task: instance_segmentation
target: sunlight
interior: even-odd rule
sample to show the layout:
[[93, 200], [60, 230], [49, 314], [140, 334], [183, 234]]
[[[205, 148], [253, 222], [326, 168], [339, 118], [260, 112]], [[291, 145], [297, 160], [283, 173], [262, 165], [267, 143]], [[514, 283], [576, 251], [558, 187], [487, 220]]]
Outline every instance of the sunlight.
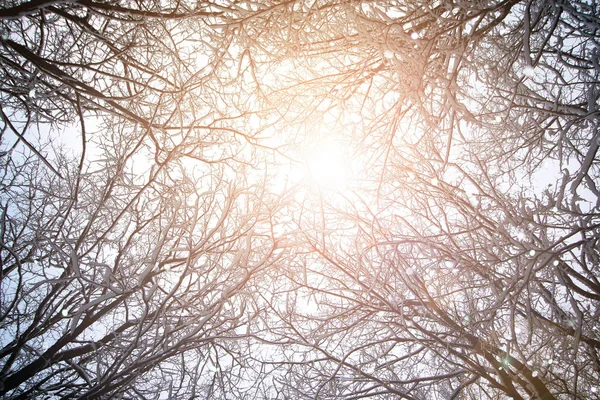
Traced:
[[307, 172], [307, 177], [310, 184], [322, 189], [326, 189], [336, 191], [342, 191], [347, 187], [350, 174], [350, 166], [348, 160], [348, 152], [343, 144], [332, 140], [328, 140], [316, 143], [307, 150], [304, 157], [304, 161]]

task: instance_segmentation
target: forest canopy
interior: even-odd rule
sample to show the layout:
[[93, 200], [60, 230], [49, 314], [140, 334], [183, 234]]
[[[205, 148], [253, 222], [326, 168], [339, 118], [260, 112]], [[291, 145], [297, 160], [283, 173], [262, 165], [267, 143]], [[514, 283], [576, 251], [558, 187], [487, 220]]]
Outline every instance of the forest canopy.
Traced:
[[418, 1], [340, 0], [241, 1], [135, 0], [7, 0], [0, 7], [0, 395], [5, 399], [522, 399], [600, 399], [600, 188], [600, 5], [594, 0], [422, 0]]

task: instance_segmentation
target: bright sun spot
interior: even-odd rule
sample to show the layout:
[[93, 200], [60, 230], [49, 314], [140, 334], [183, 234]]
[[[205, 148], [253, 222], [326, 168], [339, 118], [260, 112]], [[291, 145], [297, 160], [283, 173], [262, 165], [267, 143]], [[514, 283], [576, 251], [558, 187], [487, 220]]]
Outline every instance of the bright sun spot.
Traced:
[[348, 184], [350, 167], [348, 160], [347, 150], [343, 144], [333, 141], [325, 141], [316, 143], [307, 150], [304, 157], [304, 161], [307, 173], [310, 184], [315, 185], [322, 189], [327, 189], [337, 191], [344, 190]]

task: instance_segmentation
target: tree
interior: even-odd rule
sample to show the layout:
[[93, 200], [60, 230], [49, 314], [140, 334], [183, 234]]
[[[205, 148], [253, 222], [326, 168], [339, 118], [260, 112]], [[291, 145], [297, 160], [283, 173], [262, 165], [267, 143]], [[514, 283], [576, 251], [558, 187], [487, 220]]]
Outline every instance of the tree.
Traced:
[[[3, 394], [11, 398], [50, 396], [90, 398], [126, 397], [303, 398], [589, 398], [599, 379], [598, 189], [598, 7], [594, 2], [520, 1], [326, 2], [106, 3], [81, 1], [71, 3], [35, 2], [12, 4], [0, 12], [6, 33], [2, 38], [4, 132], [14, 131], [13, 152], [3, 154], [2, 225], [2, 329]], [[80, 127], [83, 149], [76, 159], [50, 147], [39, 128], [40, 140], [25, 140], [36, 132], [33, 122]], [[101, 118], [99, 133], [89, 134], [92, 115]]]
[[[2, 300], [1, 304], [2, 348], [1, 394], [8, 398], [104, 398], [111, 397], [146, 398], [155, 396], [190, 397], [219, 391], [220, 385], [236, 384], [217, 379], [225, 356], [235, 350], [226, 344], [244, 334], [240, 327], [252, 318], [245, 313], [245, 282], [272, 262], [275, 245], [269, 238], [269, 216], [277, 202], [266, 204], [264, 176], [244, 174], [264, 157], [249, 147], [251, 138], [238, 129], [246, 117], [242, 104], [232, 102], [214, 111], [215, 98], [230, 101], [210, 73], [223, 59], [210, 58], [227, 48], [210, 51], [211, 39], [225, 44], [217, 33], [201, 36], [222, 12], [187, 8], [179, 2], [126, 4], [79, 1], [11, 3], [2, 10], [2, 100], [3, 132], [1, 217]], [[60, 132], [79, 130], [82, 146], [62, 148], [55, 141]]]
[[[353, 186], [337, 196], [328, 191], [313, 194], [314, 202], [297, 204], [299, 241], [320, 260], [288, 267], [288, 282], [266, 301], [277, 317], [265, 336], [274, 334], [297, 349], [293, 354], [282, 352], [278, 362], [289, 367], [278, 379], [288, 396], [296, 398], [354, 398], [378, 396], [382, 398], [496, 398], [501, 392], [512, 398], [587, 398], [598, 380], [598, 340], [597, 187], [598, 66], [595, 60], [597, 6], [585, 2], [505, 2], [338, 3], [275, 11], [251, 22], [267, 31], [282, 32], [283, 21], [295, 29], [288, 35], [290, 58], [295, 66], [295, 77], [279, 97], [297, 101], [287, 122], [311, 125], [311, 112], [335, 115], [328, 128], [350, 143], [350, 157], [362, 165]], [[350, 131], [352, 114], [360, 113], [360, 124]], [[301, 302], [312, 304], [307, 313]], [[312, 206], [313, 218], [304, 216]]]

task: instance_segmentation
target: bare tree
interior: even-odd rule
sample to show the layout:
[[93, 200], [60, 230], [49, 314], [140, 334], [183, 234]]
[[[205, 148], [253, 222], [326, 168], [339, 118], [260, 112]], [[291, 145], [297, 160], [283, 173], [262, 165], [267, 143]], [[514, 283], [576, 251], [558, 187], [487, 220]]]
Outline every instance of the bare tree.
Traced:
[[286, 396], [304, 398], [496, 398], [502, 394], [514, 398], [588, 398], [598, 382], [598, 189], [598, 120], [597, 5], [585, 2], [503, 1], [495, 2], [398, 2], [316, 3], [273, 7], [240, 25], [244, 32], [263, 32], [262, 48], [279, 55], [275, 68], [288, 62], [294, 67], [276, 89], [264, 96], [286, 101], [285, 123], [304, 140], [310, 140], [318, 124], [325, 125], [326, 134], [345, 140], [358, 171], [345, 192], [313, 191], [296, 204], [295, 242], [312, 255], [303, 262], [289, 261], [286, 269], [289, 280], [263, 301], [275, 317], [264, 337], [286, 344], [293, 350], [277, 352], [276, 362], [288, 367], [276, 377]]
[[[266, 202], [264, 173], [248, 173], [269, 155], [256, 150], [242, 123], [249, 118], [248, 106], [234, 101], [238, 93], [225, 93], [223, 89], [240, 87], [235, 74], [227, 79], [227, 38], [206, 25], [223, 12], [210, 9], [142, 2], [135, 4], [51, 1], [7, 4], [0, 12], [2, 23], [2, 172], [0, 237], [2, 273], [0, 391], [5, 398], [110, 398], [208, 397], [237, 383], [233, 374], [224, 379], [236, 348], [228, 343], [241, 339], [252, 316], [247, 311], [246, 283], [275, 260], [270, 217], [278, 201]], [[54, 142], [61, 129], [79, 131], [81, 149], [62, 148]]]
[[[335, 1], [163, 3], [38, 2], [14, 3], [0, 11], [3, 27], [1, 58], [4, 132], [13, 131], [15, 152], [3, 154], [2, 205], [2, 393], [11, 398], [50, 396], [89, 398], [211, 397], [216, 398], [405, 398], [409, 399], [502, 398], [591, 398], [600, 378], [598, 213], [599, 79], [598, 5], [587, 1], [507, 0], [499, 1]], [[84, 144], [100, 155], [72, 159], [39, 140], [28, 141], [37, 123], [78, 124]], [[311, 152], [324, 147], [329, 162], [312, 164]], [[89, 134], [92, 115], [102, 117], [99, 134]]]

